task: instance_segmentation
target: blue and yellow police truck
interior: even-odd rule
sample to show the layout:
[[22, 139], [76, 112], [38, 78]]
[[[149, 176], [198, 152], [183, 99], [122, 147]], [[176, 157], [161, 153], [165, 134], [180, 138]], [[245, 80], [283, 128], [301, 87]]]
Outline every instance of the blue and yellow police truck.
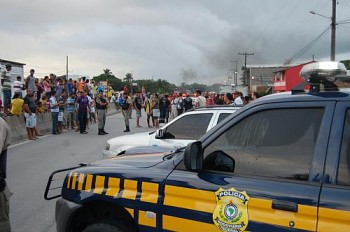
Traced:
[[[155, 150], [128, 154], [69, 169], [54, 172], [50, 177], [45, 194], [46, 199], [58, 198], [56, 205], [56, 223], [58, 232], [166, 231], [229, 231], [233, 232], [250, 231], [350, 231], [350, 93], [338, 87], [338, 83], [347, 83], [346, 69], [343, 64], [334, 62], [314, 62], [303, 67], [300, 75], [306, 78], [303, 86], [298, 86], [293, 91], [266, 96], [246, 105], [213, 128], [197, 141], [189, 144], [184, 148], [173, 151]], [[54, 179], [62, 173], [65, 177], [59, 194], [52, 195]], [[304, 85], [310, 86], [308, 91], [304, 91]]]

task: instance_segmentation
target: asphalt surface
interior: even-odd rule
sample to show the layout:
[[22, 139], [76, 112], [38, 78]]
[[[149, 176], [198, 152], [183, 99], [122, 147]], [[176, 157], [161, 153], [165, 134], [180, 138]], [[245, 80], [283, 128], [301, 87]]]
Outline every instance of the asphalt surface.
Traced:
[[[25, 141], [10, 147], [8, 153], [8, 185], [13, 194], [10, 200], [10, 213], [12, 230], [15, 232], [52, 232], [56, 231], [55, 218], [55, 200], [47, 201], [44, 198], [44, 193], [48, 178], [51, 173], [56, 170], [75, 166], [81, 163], [88, 163], [97, 160], [102, 159], [102, 152], [108, 139], [124, 134], [124, 122], [121, 113], [111, 112], [107, 118], [106, 131], [111, 134], [102, 136], [97, 135], [97, 124], [89, 124], [89, 133], [82, 135], [78, 132], [72, 131], [68, 131], [58, 135], [45, 135], [38, 140], [34, 141]], [[154, 130], [146, 127], [146, 118], [144, 112], [141, 121], [142, 128], [135, 128], [135, 118], [130, 120], [130, 125], [131, 133], [150, 131]]]

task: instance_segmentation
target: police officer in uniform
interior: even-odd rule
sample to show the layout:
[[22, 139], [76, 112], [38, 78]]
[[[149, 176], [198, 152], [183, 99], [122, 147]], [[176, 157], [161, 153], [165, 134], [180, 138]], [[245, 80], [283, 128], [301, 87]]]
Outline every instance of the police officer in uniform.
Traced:
[[98, 95], [96, 98], [96, 105], [98, 121], [98, 135], [102, 135], [109, 134], [104, 129], [106, 121], [106, 110], [108, 105], [108, 101], [106, 99], [103, 95], [103, 91], [99, 91]]
[[11, 130], [5, 119], [1, 113], [0, 116], [0, 231], [3, 232], [9, 232], [11, 231], [9, 214], [9, 199], [11, 195], [10, 191], [6, 185], [6, 177], [7, 155], [7, 149], [10, 144]]
[[129, 122], [130, 112], [131, 107], [132, 103], [129, 97], [127, 92], [123, 92], [123, 95], [121, 100], [121, 104], [120, 104], [122, 109], [122, 113], [124, 117], [125, 127], [127, 128], [122, 132], [130, 132]]

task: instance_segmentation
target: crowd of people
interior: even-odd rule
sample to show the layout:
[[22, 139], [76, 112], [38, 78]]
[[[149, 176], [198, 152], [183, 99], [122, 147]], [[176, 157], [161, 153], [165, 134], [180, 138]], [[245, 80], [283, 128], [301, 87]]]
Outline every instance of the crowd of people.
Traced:
[[75, 81], [71, 79], [60, 78], [53, 74], [48, 75], [41, 79], [35, 77], [35, 69], [30, 69], [30, 75], [22, 81], [19, 75], [13, 85], [13, 93], [11, 93], [11, 86], [10, 77], [11, 65], [6, 65], [6, 70], [2, 71], [1, 76], [1, 81], [4, 103], [4, 107], [0, 110], [7, 115], [14, 116], [24, 116], [29, 140], [35, 140], [41, 135], [36, 124], [37, 114], [44, 113], [51, 113], [52, 119], [52, 134], [57, 135], [66, 130], [74, 130], [83, 134], [88, 134], [89, 123], [98, 123], [98, 135], [102, 135], [109, 134], [105, 131], [106, 113], [110, 103], [113, 104], [116, 110], [121, 112], [124, 117], [125, 127], [124, 132], [130, 132], [130, 123], [129, 121], [132, 117], [132, 112], [135, 111], [136, 127], [142, 127], [140, 119], [144, 113], [148, 127], [158, 128], [160, 123], [166, 123], [184, 112], [197, 107], [203, 107], [209, 105], [243, 105], [258, 97], [256, 93], [249, 96], [244, 97], [242, 93], [237, 91], [232, 93], [218, 94], [214, 92], [202, 92], [198, 90], [192, 95], [186, 93], [176, 92], [171, 94], [145, 93], [144, 90], [133, 94], [128, 91], [125, 86], [122, 91], [113, 92], [113, 88], [107, 88], [100, 83], [82, 77]]
[[22, 79], [19, 75], [13, 85], [13, 94], [11, 91], [11, 79], [10, 72], [12, 68], [11, 65], [5, 65], [6, 70], [1, 72], [1, 85], [2, 93], [0, 99], [0, 112], [8, 116], [24, 116], [29, 141], [30, 140], [35, 140], [41, 135], [36, 124], [37, 114], [44, 113], [51, 113], [52, 119], [52, 134], [56, 135], [60, 134], [65, 130], [74, 130], [83, 134], [88, 134], [87, 130], [89, 123], [98, 123], [98, 134], [103, 135], [108, 134], [105, 130], [106, 111], [109, 103], [108, 97], [109, 93], [105, 91], [105, 87], [90, 81], [84, 77], [80, 78], [76, 81], [69, 79], [67, 83], [66, 78], [60, 78], [53, 74], [48, 75], [41, 79], [35, 77], [35, 70], [31, 69], [28, 77], [22, 83]]
[[132, 118], [132, 110], [134, 109], [136, 113], [136, 127], [141, 127], [140, 120], [143, 110], [146, 116], [147, 127], [159, 128], [159, 123], [166, 123], [186, 111], [199, 107], [203, 107], [211, 105], [221, 105], [242, 106], [257, 98], [259, 94], [255, 93], [244, 98], [242, 93], [237, 91], [233, 93], [218, 94], [213, 92], [208, 92], [202, 93], [202, 90], [198, 90], [192, 95], [185, 93], [162, 94], [154, 93], [156, 94], [139, 92], [133, 95], [128, 94], [126, 91], [117, 92], [112, 96], [111, 101], [117, 110], [121, 110], [123, 114], [126, 128], [124, 132], [130, 132], [129, 119]]

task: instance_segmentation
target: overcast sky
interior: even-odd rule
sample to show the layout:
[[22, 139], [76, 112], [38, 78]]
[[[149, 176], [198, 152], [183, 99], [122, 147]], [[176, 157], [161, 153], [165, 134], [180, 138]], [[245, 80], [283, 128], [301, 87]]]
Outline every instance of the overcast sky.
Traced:
[[[330, 60], [330, 29], [307, 52], [299, 52], [329, 27], [330, 19], [308, 13], [311, 10], [326, 16], [331, 16], [331, 0], [165, 0], [8, 0], [1, 1], [0, 28], [0, 58], [25, 63], [25, 75], [29, 74], [29, 69], [34, 68], [39, 78], [50, 73], [61, 75], [65, 73], [66, 56], [69, 55], [69, 73], [91, 76], [100, 75], [107, 67], [119, 78], [124, 78], [126, 73], [132, 72], [135, 79], [165, 79], [172, 83], [178, 84], [182, 82], [191, 83], [195, 82], [205, 84], [222, 83], [235, 65], [229, 60], [237, 60], [239, 69], [244, 63], [244, 56], [238, 55], [238, 52], [255, 53], [247, 58], [248, 65], [283, 64], [286, 59], [294, 57], [293, 63], [300, 63], [311, 60], [314, 54], [315, 60]], [[337, 27], [336, 52], [336, 60], [350, 59], [350, 0], [339, 0], [337, 7], [337, 22], [347, 20], [345, 24], [341, 23]]]

